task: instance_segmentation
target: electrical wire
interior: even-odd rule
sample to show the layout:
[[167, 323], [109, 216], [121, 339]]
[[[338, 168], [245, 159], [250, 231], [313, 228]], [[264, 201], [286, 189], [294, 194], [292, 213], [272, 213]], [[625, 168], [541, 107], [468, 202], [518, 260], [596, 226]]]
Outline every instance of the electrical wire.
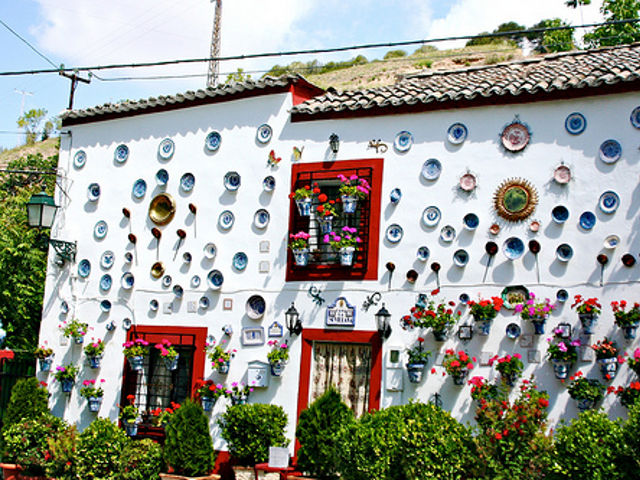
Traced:
[[32, 50], [38, 55], [50, 64], [55, 68], [58, 68], [58, 65], [57, 65], [42, 53], [38, 50], [29, 42], [24, 38], [3, 21], [0, 18], [0, 24], [1, 24], [14, 35], [18, 38], [23, 42]]

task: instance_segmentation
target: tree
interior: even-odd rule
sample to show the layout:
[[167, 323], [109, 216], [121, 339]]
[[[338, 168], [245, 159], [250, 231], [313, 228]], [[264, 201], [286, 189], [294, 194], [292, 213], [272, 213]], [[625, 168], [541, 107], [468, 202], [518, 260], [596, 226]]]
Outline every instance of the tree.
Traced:
[[591, 2], [591, 0], [567, 0], [565, 3], [568, 7], [576, 9], [579, 5], [589, 5]]
[[[487, 32], [482, 32], [479, 36], [470, 40], [466, 44], [466, 46], [472, 46], [492, 44], [499, 44], [508, 43], [514, 46], [519, 46], [525, 37], [525, 33], [513, 33], [508, 35], [493, 37], [486, 37], [481, 35], [487, 34]], [[490, 33], [495, 34], [509, 32], [518, 32], [525, 29], [524, 26], [512, 21], [501, 24]]]
[[[585, 42], [589, 48], [594, 48], [627, 44], [640, 41], [640, 29], [637, 21], [633, 23], [626, 23], [603, 25], [597, 28], [592, 32], [585, 34], [584, 38]], [[604, 0], [600, 10], [606, 22], [608, 22], [638, 18], [640, 7], [640, 0]]]
[[236, 82], [243, 82], [251, 79], [251, 75], [249, 74], [244, 73], [244, 69], [240, 68], [238, 68], [236, 72], [228, 75], [224, 83], [227, 85]]
[[17, 123], [18, 127], [25, 129], [26, 134], [26, 144], [31, 145], [35, 143], [41, 122], [45, 119], [47, 113], [47, 109], [31, 109], [18, 118]]
[[[569, 51], [575, 48], [574, 35], [574, 28], [568, 28], [567, 29], [539, 32], [534, 32], [527, 35], [528, 40], [530, 41], [535, 51], [539, 53], [548, 53], [565, 51]], [[570, 26], [569, 24], [558, 18], [552, 19], [545, 19], [534, 25], [531, 29], [538, 29]]]

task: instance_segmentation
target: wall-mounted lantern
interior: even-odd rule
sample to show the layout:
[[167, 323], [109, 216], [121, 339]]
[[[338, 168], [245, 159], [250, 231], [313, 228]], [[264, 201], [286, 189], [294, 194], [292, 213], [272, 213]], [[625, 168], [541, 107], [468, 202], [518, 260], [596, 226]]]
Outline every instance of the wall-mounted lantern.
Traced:
[[291, 336], [295, 335], [299, 335], [303, 331], [303, 327], [297, 310], [295, 306], [293, 301], [290, 306], [285, 313], [285, 319], [287, 328]]
[[389, 322], [391, 315], [387, 309], [385, 308], [385, 304], [383, 303], [379, 311], [375, 314], [375, 318], [378, 332], [384, 340], [390, 337], [391, 332], [391, 328]]
[[333, 154], [337, 154], [339, 149], [340, 141], [338, 134], [332, 133], [329, 138], [329, 144], [330, 148], [333, 153]]

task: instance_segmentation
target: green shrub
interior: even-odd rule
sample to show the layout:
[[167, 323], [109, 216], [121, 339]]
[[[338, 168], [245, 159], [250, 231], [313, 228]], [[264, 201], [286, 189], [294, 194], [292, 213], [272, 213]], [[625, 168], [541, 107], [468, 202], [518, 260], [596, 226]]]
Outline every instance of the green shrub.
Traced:
[[45, 466], [45, 472], [47, 477], [59, 480], [76, 480], [76, 463], [77, 431], [76, 426], [70, 426], [57, 434], [47, 439], [49, 456]]
[[167, 464], [175, 469], [177, 473], [188, 476], [201, 476], [208, 475], [213, 468], [215, 457], [212, 439], [209, 431], [208, 418], [204, 413], [201, 406], [191, 400], [186, 400], [178, 410], [173, 414], [169, 423], [165, 428], [166, 436], [164, 447], [164, 459]]
[[128, 437], [117, 425], [107, 418], [98, 418], [91, 423], [78, 437], [76, 454], [77, 470], [78, 477], [84, 480], [114, 480], [118, 478], [118, 461], [124, 447], [128, 441]]
[[162, 467], [162, 447], [158, 444], [150, 439], [144, 439], [139, 441], [130, 440], [124, 448], [119, 460], [119, 466], [118, 468], [119, 474], [118, 480], [157, 480]]
[[31, 419], [39, 417], [43, 414], [49, 412], [48, 403], [48, 393], [46, 389], [42, 387], [37, 378], [33, 377], [29, 377], [17, 381], [12, 390], [8, 406], [3, 419], [4, 429], [24, 419]]
[[405, 57], [407, 56], [407, 52], [403, 50], [399, 49], [397, 50], [392, 50], [386, 53], [383, 58], [385, 60], [396, 58], [400, 58]]
[[393, 480], [452, 479], [467, 478], [466, 473], [474, 459], [472, 455], [473, 442], [469, 430], [441, 409], [431, 404], [411, 403], [407, 405], [390, 407], [376, 412], [366, 414], [358, 421], [346, 426], [341, 430], [338, 453], [338, 468], [344, 480]]
[[300, 415], [296, 432], [296, 436], [301, 445], [298, 451], [298, 468], [314, 477], [324, 478], [335, 478], [337, 473], [335, 462], [340, 446], [336, 438], [341, 426], [349, 424], [354, 421], [353, 413], [341, 399], [340, 394], [333, 388], [331, 388], [318, 398], [306, 409]]
[[[640, 400], [636, 399], [635, 403], [634, 403], [628, 407], [628, 419], [623, 428], [623, 438], [624, 442], [627, 447], [627, 457], [624, 463], [630, 472], [640, 472]], [[633, 478], [633, 476], [629, 474], [628, 478]]]
[[285, 437], [284, 433], [287, 422], [287, 416], [281, 406], [258, 404], [233, 405], [223, 414], [219, 421], [222, 437], [227, 441], [230, 454], [239, 465], [249, 466], [259, 463], [268, 461], [268, 450], [269, 446], [284, 447], [288, 445], [288, 441]]

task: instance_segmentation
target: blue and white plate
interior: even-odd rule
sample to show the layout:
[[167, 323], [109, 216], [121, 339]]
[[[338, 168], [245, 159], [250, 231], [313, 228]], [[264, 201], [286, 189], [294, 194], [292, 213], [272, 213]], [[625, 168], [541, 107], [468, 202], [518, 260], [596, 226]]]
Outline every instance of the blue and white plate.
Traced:
[[573, 135], [578, 135], [582, 133], [586, 129], [587, 123], [586, 118], [581, 113], [577, 112], [573, 112], [566, 117], [565, 124], [565, 128], [567, 132]]
[[233, 267], [237, 270], [239, 271], [243, 271], [247, 266], [248, 262], [248, 258], [245, 252], [237, 252], [234, 256], [232, 262]]
[[440, 234], [440, 238], [443, 242], [448, 243], [452, 242], [456, 237], [456, 231], [454, 227], [450, 225], [446, 225], [441, 229]]
[[165, 186], [167, 184], [169, 179], [169, 175], [166, 169], [160, 169], [156, 172], [155, 176], [157, 185], [161, 186]]
[[558, 302], [563, 303], [567, 301], [569, 297], [569, 292], [565, 289], [559, 289], [556, 294], [556, 298]]
[[183, 256], [183, 261], [186, 265], [187, 264], [191, 263], [192, 259], [192, 254], [189, 252], [184, 252], [182, 258]]
[[521, 334], [521, 328], [518, 324], [514, 323], [511, 323], [506, 326], [505, 334], [506, 333], [507, 338], [513, 339], [517, 339]]
[[177, 284], [173, 286], [172, 290], [176, 298], [182, 298], [184, 293], [184, 290], [182, 286]]
[[504, 241], [502, 249], [504, 254], [509, 260], [515, 260], [521, 257], [525, 250], [525, 244], [520, 238], [516, 237], [511, 237]]
[[107, 270], [111, 268], [113, 265], [115, 261], [115, 255], [113, 251], [109, 250], [105, 251], [101, 256], [100, 264], [102, 268]]
[[418, 248], [417, 253], [417, 259], [421, 261], [427, 261], [430, 255], [430, 251], [428, 247], [426, 246], [422, 246]]
[[166, 288], [170, 287], [172, 282], [172, 277], [169, 275], [164, 275], [162, 279], [162, 286]]
[[210, 242], [205, 245], [203, 250], [204, 254], [207, 259], [212, 259], [216, 256], [217, 250], [215, 244]]
[[98, 200], [100, 196], [101, 191], [100, 187], [98, 183], [91, 183], [88, 187], [88, 188], [87, 194], [89, 201], [94, 202]]
[[402, 239], [403, 235], [403, 230], [401, 226], [397, 224], [392, 224], [387, 227], [385, 235], [387, 240], [391, 243], [398, 243]]
[[556, 256], [559, 261], [564, 262], [568, 262], [572, 258], [573, 254], [573, 249], [569, 244], [563, 243], [557, 247], [556, 252]]
[[566, 207], [562, 205], [558, 205], [552, 209], [551, 216], [552, 214], [552, 220], [556, 223], [561, 224], [565, 222], [569, 217], [569, 211]]
[[135, 198], [139, 199], [143, 198], [146, 192], [147, 188], [146, 182], [142, 179], [137, 179], [134, 183], [132, 190], [132, 194]]
[[134, 280], [134, 275], [130, 272], [126, 272], [122, 275], [121, 280], [121, 287], [126, 290], [130, 290], [134, 286], [135, 278]]
[[591, 230], [595, 226], [596, 222], [596, 217], [594, 213], [589, 211], [586, 211], [581, 214], [579, 221], [579, 225], [585, 230]]
[[620, 201], [618, 194], [613, 191], [605, 191], [600, 197], [599, 202], [599, 206], [600, 210], [604, 213], [610, 214], [616, 211], [619, 207]]
[[68, 303], [64, 300], [63, 300], [60, 305], [61, 313], [63, 314], [67, 314], [69, 311], [69, 307]]
[[99, 284], [100, 289], [104, 291], [108, 291], [111, 288], [112, 284], [112, 279], [111, 275], [107, 274], [104, 274], [101, 278]]
[[110, 301], [105, 299], [101, 301], [100, 306], [101, 311], [106, 313], [110, 311], [112, 305]]
[[108, 227], [107, 223], [103, 220], [100, 220], [95, 224], [94, 229], [94, 235], [97, 239], [101, 239], [105, 237], [108, 231]]
[[610, 164], [614, 163], [620, 159], [622, 152], [622, 148], [619, 142], [613, 139], [609, 139], [602, 143], [599, 149], [599, 158], [605, 163]]
[[247, 301], [245, 306], [245, 310], [248, 317], [254, 320], [260, 319], [266, 311], [266, 303], [263, 297], [259, 295], [252, 295]]
[[640, 106], [638, 106], [631, 112], [630, 119], [632, 126], [636, 128], [636, 129], [640, 129]]
[[74, 156], [73, 163], [75, 168], [79, 169], [83, 167], [85, 165], [87, 157], [86, 152], [83, 150], [78, 150]]
[[421, 173], [424, 179], [431, 181], [436, 180], [440, 175], [442, 170], [442, 166], [438, 159], [433, 158], [427, 160], [423, 165]]
[[272, 176], [268, 176], [263, 179], [263, 190], [267, 192], [272, 192], [275, 188], [276, 182], [274, 177]]
[[394, 142], [394, 148], [399, 152], [407, 152], [412, 147], [413, 141], [413, 137], [411, 133], [407, 131], [400, 131], [396, 136]]
[[463, 217], [463, 221], [464, 227], [468, 230], [472, 231], [476, 229], [479, 225], [479, 218], [476, 214], [472, 213], [468, 213]]
[[270, 213], [265, 209], [260, 209], [255, 212], [253, 221], [255, 228], [262, 229], [266, 228], [269, 223], [270, 219]]
[[131, 328], [133, 323], [131, 319], [127, 317], [128, 318], [124, 318], [122, 322], [122, 326], [125, 331], [127, 331]]
[[262, 124], [257, 128], [256, 138], [259, 143], [266, 144], [271, 140], [273, 132], [271, 127], [267, 124]]
[[450, 143], [456, 145], [462, 144], [466, 140], [468, 133], [468, 129], [464, 124], [460, 123], [453, 123], [449, 128], [447, 132], [447, 137]]
[[152, 311], [157, 311], [159, 307], [159, 303], [157, 299], [151, 299], [149, 303], [149, 309]]
[[441, 213], [438, 207], [434, 206], [429, 206], [423, 211], [422, 218], [423, 223], [428, 227], [435, 227], [439, 222], [441, 218]]
[[459, 299], [460, 303], [464, 304], [468, 304], [470, 300], [470, 296], [466, 293], [463, 293], [459, 295]]
[[210, 289], [219, 289], [222, 285], [224, 281], [224, 278], [222, 274], [219, 270], [213, 270], [208, 273], [207, 277], [207, 281]]
[[186, 173], [181, 177], [180, 181], [180, 185], [183, 191], [188, 192], [189, 192], [194, 189], [195, 182], [195, 178], [193, 174], [191, 173]]
[[456, 266], [460, 267], [464, 267], [469, 261], [470, 257], [468, 252], [464, 249], [459, 249], [454, 252], [453, 257], [453, 261]]
[[206, 137], [205, 142], [205, 146], [208, 151], [216, 151], [219, 149], [221, 142], [221, 136], [219, 132], [215, 131], [209, 133]]
[[78, 264], [78, 274], [81, 278], [85, 278], [88, 277], [91, 271], [91, 264], [89, 260], [87, 259], [82, 259]]
[[160, 143], [158, 147], [158, 154], [160, 158], [166, 160], [170, 159], [173, 155], [175, 150], [175, 145], [173, 141], [169, 138], [164, 138]]
[[397, 204], [400, 200], [402, 196], [402, 192], [399, 188], [395, 188], [391, 191], [390, 196], [390, 200], [393, 204]]
[[220, 214], [218, 222], [219, 225], [221, 229], [227, 230], [231, 228], [233, 226], [235, 218], [233, 213], [229, 210], [225, 210]]
[[209, 298], [205, 296], [202, 296], [199, 300], [199, 307], [204, 310], [208, 309], [210, 302]]
[[201, 279], [200, 276], [196, 275], [193, 275], [190, 282], [192, 288], [197, 288], [199, 287], [201, 283]]
[[121, 144], [116, 147], [114, 154], [114, 160], [118, 163], [125, 163], [128, 158], [129, 154], [129, 150], [127, 146], [123, 144]]
[[131, 252], [125, 252], [124, 257], [126, 263], [131, 263], [133, 260], [133, 253]]
[[238, 173], [234, 171], [229, 171], [231, 172], [227, 172], [224, 178], [224, 184], [225, 188], [229, 191], [237, 191], [241, 184], [241, 177]]
[[606, 237], [603, 243], [604, 248], [609, 249], [614, 249], [618, 246], [620, 242], [620, 238], [618, 235], [612, 234]]

